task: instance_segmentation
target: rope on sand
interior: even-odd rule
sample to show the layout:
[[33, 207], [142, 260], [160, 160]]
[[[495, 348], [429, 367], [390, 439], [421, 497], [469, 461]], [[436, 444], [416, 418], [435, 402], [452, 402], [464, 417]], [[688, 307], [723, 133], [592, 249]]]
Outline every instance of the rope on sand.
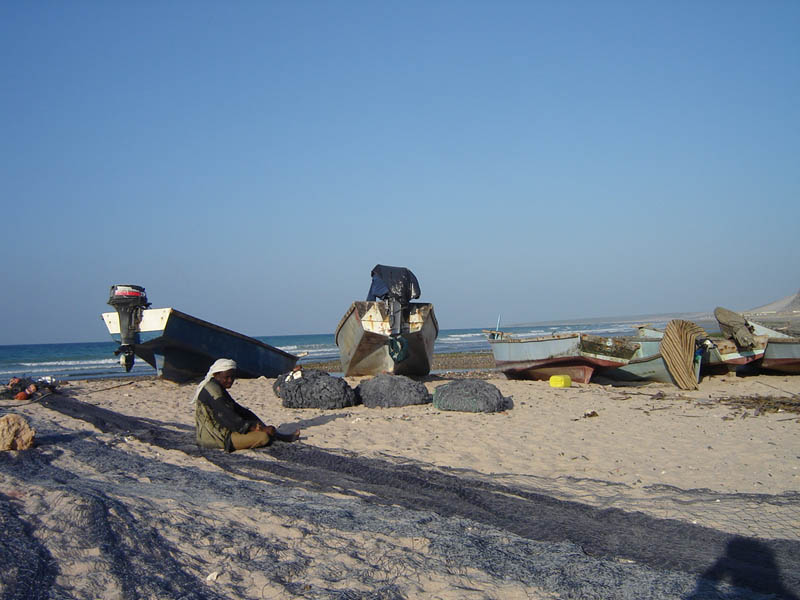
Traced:
[[84, 392], [85, 395], [88, 395], [117, 388], [126, 386], [135, 383], [134, 381], [130, 381], [115, 385], [104, 388]]
[[660, 351], [666, 363], [669, 372], [675, 380], [676, 384], [683, 390], [694, 390], [698, 388], [698, 384], [694, 368], [694, 360], [697, 336], [706, 336], [705, 330], [693, 322], [675, 319], [668, 322], [664, 336], [660, 345]]

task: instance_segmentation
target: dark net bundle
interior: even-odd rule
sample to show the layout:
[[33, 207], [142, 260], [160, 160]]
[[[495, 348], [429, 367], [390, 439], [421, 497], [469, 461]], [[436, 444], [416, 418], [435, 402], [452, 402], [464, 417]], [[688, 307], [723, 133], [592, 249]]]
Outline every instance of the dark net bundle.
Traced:
[[433, 395], [433, 405], [440, 410], [449, 410], [471, 412], [498, 412], [513, 408], [513, 403], [511, 397], [503, 397], [498, 388], [486, 381], [473, 379], [451, 381], [436, 388]]
[[398, 375], [381, 374], [371, 379], [363, 381], [358, 386], [356, 391], [364, 405], [370, 408], [385, 407], [395, 407], [431, 403], [431, 397], [425, 386], [420, 382], [415, 381], [406, 376]]
[[299, 370], [279, 376], [273, 385], [273, 390], [277, 396], [281, 398], [283, 406], [289, 408], [304, 408], [337, 409], [353, 406], [358, 403], [356, 393], [347, 383], [344, 379], [333, 376], [321, 370], [311, 369], [307, 370]]

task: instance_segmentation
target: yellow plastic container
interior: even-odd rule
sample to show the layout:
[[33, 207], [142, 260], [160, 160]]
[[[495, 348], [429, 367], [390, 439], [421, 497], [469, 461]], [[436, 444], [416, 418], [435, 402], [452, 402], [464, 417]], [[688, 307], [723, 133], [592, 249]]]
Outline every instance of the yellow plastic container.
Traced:
[[549, 378], [549, 383], [551, 387], [562, 388], [567, 388], [571, 386], [571, 380], [570, 376], [566, 375], [554, 375]]

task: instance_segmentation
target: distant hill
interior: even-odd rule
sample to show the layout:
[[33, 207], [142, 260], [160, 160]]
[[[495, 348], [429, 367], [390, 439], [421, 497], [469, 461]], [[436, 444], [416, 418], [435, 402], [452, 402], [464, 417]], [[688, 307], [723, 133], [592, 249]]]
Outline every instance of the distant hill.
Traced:
[[[671, 319], [682, 319], [697, 322], [707, 321], [716, 322], [715, 318], [712, 312], [695, 312], [691, 313], [670, 313], [620, 316], [612, 317], [581, 318], [535, 322], [515, 323], [510, 327], [548, 325], [570, 325], [580, 323], [588, 323], [613, 321], [623, 323], [643, 323], [655, 321], [667, 321]], [[800, 320], [800, 291], [786, 297], [762, 306], [738, 312], [749, 317], [758, 317], [762, 320], [766, 318], [789, 319], [793, 322]]]
[[747, 315], [778, 314], [800, 314], [800, 290], [799, 292], [765, 305], [742, 312]]
[[641, 324], [651, 322], [668, 321], [672, 319], [682, 319], [692, 321], [714, 321], [713, 313], [701, 312], [695, 312], [687, 313], [683, 312], [681, 313], [667, 313], [636, 315], [610, 316], [602, 317], [588, 317], [547, 321], [528, 322], [509, 324], [508, 327], [522, 327], [548, 325], [565, 325], [602, 323], [611, 322], [637, 324]]

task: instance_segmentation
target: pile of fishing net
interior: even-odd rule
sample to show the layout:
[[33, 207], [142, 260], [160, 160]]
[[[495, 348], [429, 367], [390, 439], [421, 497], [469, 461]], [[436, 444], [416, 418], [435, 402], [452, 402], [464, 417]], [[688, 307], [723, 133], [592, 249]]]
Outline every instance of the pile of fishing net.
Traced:
[[471, 412], [499, 412], [513, 408], [513, 400], [509, 397], [503, 397], [498, 388], [486, 381], [474, 379], [455, 380], [439, 386], [435, 390], [433, 396], [433, 406], [440, 410], [445, 410]]
[[353, 406], [358, 403], [356, 393], [347, 383], [344, 379], [333, 376], [323, 371], [314, 369], [300, 369], [278, 376], [273, 385], [273, 390], [278, 397], [282, 399], [283, 406], [289, 408], [303, 408], [336, 409]]
[[386, 407], [397, 407], [430, 403], [432, 398], [424, 385], [405, 376], [397, 375], [381, 374], [371, 379], [363, 381], [358, 385], [356, 391], [364, 405], [370, 408]]

